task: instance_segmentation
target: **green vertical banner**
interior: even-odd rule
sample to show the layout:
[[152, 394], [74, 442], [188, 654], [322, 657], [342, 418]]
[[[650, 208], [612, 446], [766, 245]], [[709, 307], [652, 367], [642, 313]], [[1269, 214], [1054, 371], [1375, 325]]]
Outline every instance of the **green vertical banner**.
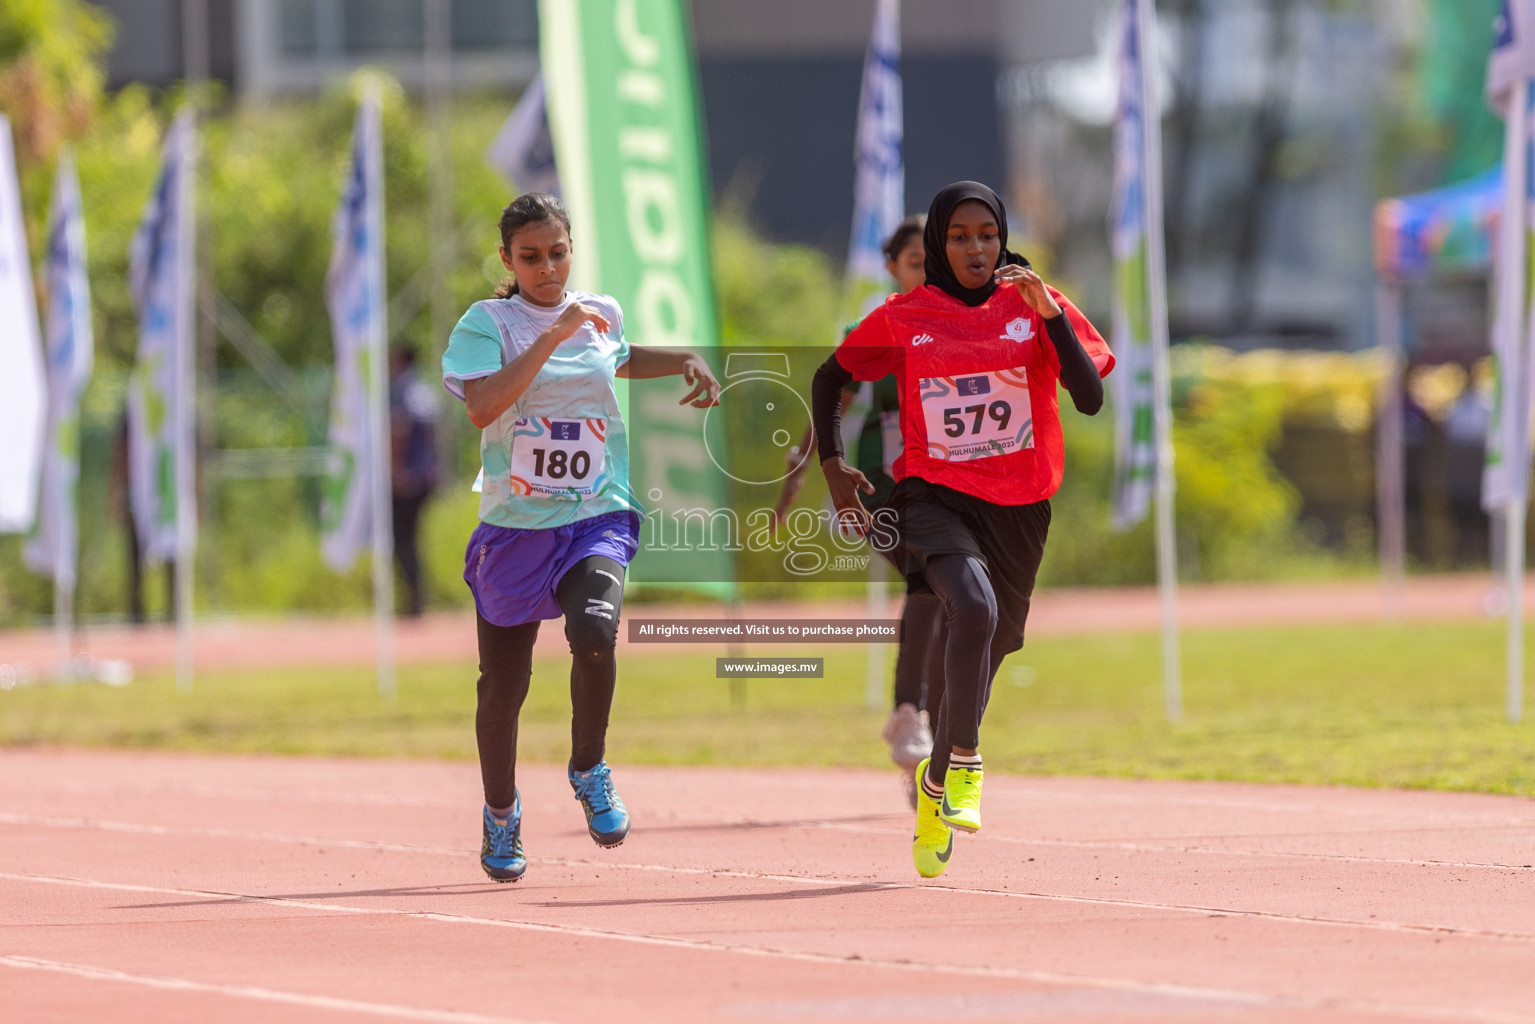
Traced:
[[[612, 295], [623, 309], [625, 335], [633, 345], [686, 347], [710, 358], [717, 339], [709, 244], [709, 197], [703, 171], [695, 71], [685, 0], [540, 0], [540, 52], [561, 187], [571, 213], [574, 256], [572, 287]], [[718, 545], [678, 543], [667, 526], [725, 507], [727, 477], [710, 453], [721, 451], [722, 418], [675, 404], [684, 392], [673, 381], [631, 384], [625, 411], [631, 461], [631, 486], [649, 513], [641, 550], [630, 570], [630, 579], [645, 583], [647, 562], [665, 551], [666, 572], [650, 578], [687, 582], [721, 599], [735, 596], [734, 553]]]

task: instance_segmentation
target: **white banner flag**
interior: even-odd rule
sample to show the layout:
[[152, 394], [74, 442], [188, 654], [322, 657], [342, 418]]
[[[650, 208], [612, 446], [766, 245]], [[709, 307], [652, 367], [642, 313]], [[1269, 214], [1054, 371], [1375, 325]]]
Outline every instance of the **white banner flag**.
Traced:
[[[855, 139], [854, 211], [844, 287], [840, 327], [860, 319], [883, 301], [891, 289], [882, 246], [904, 218], [904, 133], [900, 46], [899, 0], [878, 0], [863, 71]], [[841, 429], [844, 445], [850, 452], [872, 407], [872, 384], [865, 383], [842, 418]]]
[[1147, 121], [1137, 0], [1123, 0], [1120, 14], [1119, 97], [1114, 130], [1114, 181], [1110, 223], [1111, 249], [1115, 273], [1112, 308], [1111, 347], [1117, 361], [1116, 372], [1109, 377], [1109, 393], [1115, 416], [1115, 470], [1112, 523], [1117, 530], [1127, 530], [1146, 517], [1155, 485], [1154, 389], [1149, 282], [1146, 170], [1144, 162]]
[[522, 192], [542, 192], [560, 195], [560, 186], [553, 143], [548, 119], [543, 79], [539, 74], [531, 82], [487, 150], [486, 157], [488, 162]]
[[844, 311], [846, 320], [858, 319], [876, 306], [891, 290], [882, 246], [904, 217], [903, 115], [898, 0], [879, 0], [864, 65], [855, 141], [855, 205], [845, 281]]
[[22, 212], [9, 119], [0, 113], [0, 436], [6, 440], [0, 446], [0, 532], [26, 532], [32, 527], [37, 505], [46, 398], [35, 294]]
[[372, 540], [372, 492], [376, 454], [370, 424], [370, 389], [376, 369], [374, 361], [386, 358], [384, 262], [383, 255], [382, 141], [380, 111], [376, 97], [370, 93], [362, 101], [354, 127], [350, 169], [332, 224], [333, 251], [326, 282], [328, 306], [331, 318], [335, 364], [330, 433], [331, 454], [322, 503], [322, 551], [329, 566], [345, 572]]
[[1500, 7], [1494, 28], [1494, 44], [1489, 59], [1486, 81], [1487, 102], [1503, 117], [1507, 117], [1509, 101], [1513, 90], [1520, 79], [1529, 77], [1535, 65], [1535, 0], [1500, 0]]
[[181, 361], [191, 359], [195, 342], [194, 184], [192, 179], [195, 133], [193, 114], [185, 108], [174, 118], [164, 141], [162, 164], [154, 191], [129, 250], [129, 284], [138, 312], [139, 344], [128, 392], [130, 496], [143, 558], [152, 564], [177, 557], [177, 518], [179, 478], [189, 461], [181, 459], [181, 447], [192, 445], [195, 398], [188, 375], [182, 374]]
[[[1494, 394], [1482, 486], [1482, 505], [1489, 511], [1498, 511], [1526, 492], [1529, 454], [1530, 380], [1528, 293], [1525, 283], [1528, 264], [1528, 221], [1532, 208], [1528, 187], [1531, 162], [1530, 133], [1535, 124], [1530, 81], [1535, 72], [1535, 0], [1504, 0], [1497, 23], [1495, 45], [1489, 59], [1487, 82], [1489, 100], [1505, 119], [1504, 162], [1505, 195], [1495, 273], [1497, 280], [1490, 344], [1494, 368]], [[1522, 103], [1512, 101], [1522, 89]]]
[[76, 580], [78, 543], [77, 520], [77, 491], [80, 450], [78, 405], [93, 368], [93, 336], [81, 196], [72, 154], [67, 149], [59, 159], [48, 225], [46, 275], [48, 303], [45, 324], [48, 389], [48, 401], [39, 523], [25, 550], [28, 565], [36, 571], [51, 574], [60, 588], [73, 592]]

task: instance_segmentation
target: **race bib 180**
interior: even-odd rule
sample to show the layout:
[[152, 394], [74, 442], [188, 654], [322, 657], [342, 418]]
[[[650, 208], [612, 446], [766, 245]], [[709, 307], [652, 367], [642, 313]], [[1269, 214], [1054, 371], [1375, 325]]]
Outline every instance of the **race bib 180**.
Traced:
[[563, 419], [524, 417], [514, 422], [510, 479], [514, 493], [568, 498], [578, 500], [591, 496], [604, 475], [606, 420], [601, 418]]
[[946, 461], [964, 461], [1001, 455], [1035, 447], [1026, 368], [1016, 368], [947, 377], [921, 378], [920, 392], [929, 457]]

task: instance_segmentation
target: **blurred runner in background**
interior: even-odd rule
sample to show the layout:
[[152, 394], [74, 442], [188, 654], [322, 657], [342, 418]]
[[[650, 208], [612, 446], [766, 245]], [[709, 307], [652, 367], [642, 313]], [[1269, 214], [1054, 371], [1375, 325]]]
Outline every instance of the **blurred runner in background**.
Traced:
[[394, 551], [408, 595], [406, 615], [418, 617], [425, 607], [418, 537], [421, 510], [437, 485], [439, 476], [436, 434], [438, 411], [436, 392], [416, 373], [416, 354], [413, 348], [401, 348], [393, 352], [389, 395], [390, 416]]
[[[903, 769], [902, 779], [911, 807], [917, 807], [916, 765], [932, 754], [932, 728], [943, 693], [942, 627], [939, 602], [930, 594], [909, 594], [905, 601], [894, 679], [893, 708], [882, 733], [894, 762]], [[874, 486], [874, 494], [859, 496], [870, 513], [886, 504], [895, 485], [890, 469], [901, 448], [900, 394], [893, 374], [873, 383], [870, 404], [855, 443], [854, 463]], [[921, 286], [925, 278], [923, 236], [926, 214], [908, 216], [882, 245], [887, 269], [901, 295]], [[791, 468], [774, 514], [775, 523], [781, 521], [802, 488], [805, 472], [812, 460], [805, 456], [815, 443], [814, 424], [807, 424], [804, 436], [789, 458]], [[842, 393], [841, 412], [847, 416], [859, 393], [860, 383], [851, 380]], [[843, 337], [857, 325], [849, 324]], [[879, 552], [890, 559], [892, 552]]]

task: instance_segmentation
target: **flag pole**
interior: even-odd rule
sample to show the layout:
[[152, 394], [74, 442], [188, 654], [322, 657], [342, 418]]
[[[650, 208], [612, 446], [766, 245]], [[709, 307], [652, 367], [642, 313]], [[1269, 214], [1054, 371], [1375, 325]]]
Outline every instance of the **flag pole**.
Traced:
[[[866, 644], [866, 702], [869, 708], [878, 709], [886, 706], [888, 700], [886, 678], [888, 651], [882, 644]], [[866, 590], [865, 616], [871, 620], [882, 620], [888, 618], [889, 606], [883, 558], [870, 554]]]
[[1512, 332], [1512, 343], [1504, 354], [1509, 365], [1498, 367], [1505, 383], [1502, 397], [1507, 415], [1512, 416], [1516, 426], [1509, 434], [1511, 449], [1506, 455], [1510, 484], [1504, 510], [1505, 532], [1505, 584], [1507, 589], [1506, 710], [1510, 722], [1521, 721], [1523, 709], [1524, 645], [1524, 593], [1525, 534], [1528, 496], [1529, 412], [1524, 388], [1530, 355], [1526, 341], [1525, 306], [1527, 253], [1526, 234], [1528, 139], [1531, 78], [1522, 74], [1515, 82], [1506, 128], [1510, 142], [1505, 148], [1505, 195], [1501, 241], [1502, 271], [1499, 281], [1499, 307], [1512, 313], [1513, 321], [1505, 327]]
[[181, 250], [177, 288], [177, 307], [182, 329], [175, 343], [175, 445], [176, 565], [175, 570], [176, 682], [179, 691], [191, 692], [194, 677], [193, 588], [195, 549], [195, 370], [196, 304], [195, 275], [197, 139], [195, 111], [189, 107], [180, 114], [184, 162], [179, 187], [178, 244]]
[[372, 463], [371, 482], [372, 572], [377, 653], [377, 686], [380, 696], [393, 699], [396, 691], [394, 636], [394, 599], [390, 440], [388, 412], [388, 342], [382, 151], [382, 120], [378, 85], [369, 81], [363, 99], [368, 108], [371, 136], [365, 155], [369, 183], [368, 215], [373, 227], [372, 269], [369, 275], [374, 283], [371, 298], [374, 304], [373, 329], [370, 339], [368, 425]]
[[1381, 572], [1383, 617], [1389, 622], [1401, 622], [1405, 607], [1405, 506], [1403, 420], [1404, 410], [1403, 390], [1402, 287], [1394, 278], [1376, 285], [1376, 326], [1378, 346], [1385, 358], [1378, 396], [1376, 464], [1377, 471], [1378, 560]]
[[55, 675], [61, 678], [68, 678], [73, 676], [72, 590], [61, 581], [56, 572], [54, 591], [54, 624], [56, 664]]
[[1160, 112], [1155, 73], [1157, 50], [1154, 0], [1137, 0], [1138, 33], [1142, 48], [1141, 73], [1144, 111], [1142, 139], [1146, 194], [1148, 300], [1150, 312], [1156, 455], [1156, 558], [1162, 629], [1162, 662], [1165, 712], [1168, 719], [1175, 722], [1182, 717], [1181, 657], [1179, 647], [1174, 506], [1175, 483], [1170, 390], [1169, 340], [1165, 263], [1160, 126]]

